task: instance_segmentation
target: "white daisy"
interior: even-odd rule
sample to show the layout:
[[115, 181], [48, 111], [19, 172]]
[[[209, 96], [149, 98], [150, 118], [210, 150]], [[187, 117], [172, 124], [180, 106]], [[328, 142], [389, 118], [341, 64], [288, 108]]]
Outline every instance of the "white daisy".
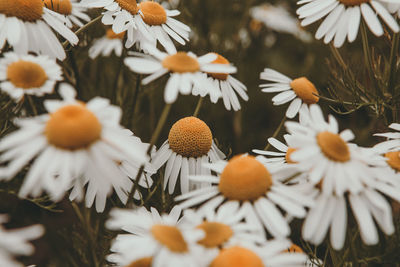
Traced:
[[301, 25], [306, 26], [311, 24], [324, 17], [325, 18], [319, 27], [315, 35], [317, 39], [324, 38], [325, 43], [333, 42], [336, 47], [341, 47], [347, 38], [350, 43], [354, 41], [357, 37], [362, 16], [369, 29], [377, 36], [383, 35], [384, 31], [378, 16], [396, 33], [400, 30], [399, 26], [395, 20], [384, 5], [386, 3], [398, 3], [398, 0], [376, 0], [372, 1], [368, 0], [328, 0], [324, 1], [318, 0], [301, 0], [296, 3], [305, 5], [298, 9], [297, 13], [302, 20]]
[[125, 32], [124, 32], [117, 34], [112, 31], [112, 29], [108, 29], [105, 36], [99, 39], [95, 40], [92, 46], [89, 50], [89, 56], [92, 60], [93, 59], [100, 55], [101, 55], [105, 57], [109, 57], [114, 50], [115, 55], [119, 57], [122, 55], [123, 47], [123, 39], [125, 35]]
[[177, 99], [179, 92], [185, 95], [195, 93], [204, 96], [209, 93], [211, 97], [219, 97], [219, 91], [211, 90], [206, 75], [202, 72], [213, 73], [232, 73], [236, 72], [236, 68], [230, 65], [220, 64], [211, 64], [218, 57], [214, 54], [209, 54], [199, 57], [190, 52], [178, 52], [174, 54], [166, 54], [150, 46], [145, 46], [152, 56], [135, 53], [135, 56], [126, 58], [124, 62], [134, 72], [142, 74], [152, 74], [141, 81], [145, 85], [170, 72], [170, 77], [166, 85], [164, 93], [164, 98], [166, 103], [173, 103]]
[[[28, 241], [36, 239], [42, 236], [44, 232], [44, 229], [42, 225], [33, 225], [28, 227], [17, 229], [6, 229], [0, 224], [0, 265], [3, 267], [20, 267], [25, 266], [14, 259], [15, 256], [26, 255], [24, 256], [30, 255], [34, 252], [34, 248]], [[0, 215], [0, 223], [2, 224], [8, 222], [8, 216], [4, 215]]]
[[[255, 158], [251, 156], [236, 156], [228, 162], [223, 161], [213, 164], [209, 164], [211, 170], [219, 174], [219, 177], [207, 175], [189, 177], [194, 181], [203, 182], [212, 182], [212, 186], [196, 190], [182, 195], [175, 198], [176, 201], [184, 201], [179, 204], [183, 209], [195, 206], [200, 205], [200, 213], [209, 210], [213, 210], [225, 201], [229, 201], [236, 202], [245, 209], [247, 222], [259, 230], [264, 232], [264, 226], [273, 237], [284, 237], [290, 235], [290, 228], [283, 214], [300, 218], [305, 217], [306, 213], [305, 206], [313, 206], [313, 201], [311, 197], [299, 193], [295, 186], [287, 186], [280, 183], [269, 171], [264, 165]], [[277, 206], [281, 208], [282, 212]]]
[[164, 48], [165, 48], [168, 53], [176, 53], [176, 49], [170, 37], [172, 37], [174, 40], [183, 45], [185, 44], [185, 40], [189, 42], [189, 36], [190, 28], [186, 25], [179, 21], [173, 18], [174, 17], [179, 15], [181, 13], [177, 10], [168, 10], [158, 3], [153, 1], [142, 1], [138, 6], [142, 16], [143, 21], [147, 24], [149, 32], [151, 33], [154, 39], [153, 45], [156, 46], [157, 39]]
[[[248, 101], [247, 89], [245, 85], [238, 80], [232, 76], [226, 73], [208, 73], [208, 79], [213, 87], [213, 90], [220, 92], [222, 96], [225, 107], [227, 110], [231, 110], [231, 108], [235, 111], [241, 110], [241, 106], [238, 98], [236, 94], [238, 94], [243, 100]], [[227, 59], [220, 55], [216, 53], [209, 53], [218, 56], [211, 64], [223, 64], [230, 65], [230, 63]], [[218, 101], [217, 95], [212, 95], [211, 101], [215, 103]]]
[[20, 55], [11, 52], [4, 54], [4, 57], [0, 59], [0, 90], [10, 95], [10, 97], [17, 101], [21, 100], [25, 94], [30, 95], [42, 96], [53, 92], [56, 82], [62, 80], [62, 72], [61, 68], [54, 59], [51, 59], [46, 56]]
[[50, 10], [44, 7], [42, 0], [21, 0], [17, 1], [5, 1], [0, 7], [0, 47], [3, 47], [6, 41], [13, 47], [16, 53], [21, 54], [25, 54], [29, 51], [45, 54], [62, 60], [66, 57], [64, 49], [60, 42], [50, 28], [49, 25], [73, 45], [78, 44], [78, 39], [76, 35], [60, 21], [60, 18], [52, 15]]
[[298, 113], [302, 106], [318, 103], [319, 99], [317, 90], [313, 83], [310, 82], [307, 78], [303, 77], [298, 78], [293, 80], [286, 76], [272, 69], [266, 68], [260, 75], [260, 79], [268, 81], [268, 83], [260, 85], [262, 92], [269, 93], [280, 92], [272, 98], [273, 104], [276, 105], [281, 105], [291, 102], [286, 112], [286, 117], [290, 118], [294, 118]]
[[128, 134], [119, 124], [121, 111], [118, 107], [110, 105], [109, 100], [101, 98], [94, 98], [86, 104], [75, 99], [76, 92], [69, 85], [63, 84], [60, 88], [60, 93], [63, 97], [63, 101], [53, 100], [46, 100], [44, 104], [49, 113], [31, 118], [20, 119], [15, 122], [21, 128], [0, 140], [0, 161], [8, 164], [0, 170], [0, 178], [11, 179], [26, 165], [33, 159], [33, 163], [25, 177], [19, 193], [22, 198], [30, 194], [35, 197], [39, 196], [43, 190], [47, 191], [54, 200], [59, 200], [70, 186], [74, 186], [70, 198], [73, 199], [79, 196], [79, 192], [87, 183], [86, 206], [91, 207], [96, 197], [96, 209], [99, 213], [104, 210], [107, 196], [111, 194], [113, 188], [123, 203], [127, 202], [127, 196], [132, 186], [132, 181], [120, 167], [121, 163], [126, 162], [135, 167], [131, 177], [135, 177], [139, 166], [147, 161], [146, 151], [147, 145], [143, 145], [139, 139]]
[[155, 169], [159, 169], [166, 163], [164, 178], [164, 191], [168, 183], [169, 194], [173, 193], [178, 182], [178, 177], [180, 172], [180, 192], [186, 193], [195, 188], [199, 183], [189, 183], [189, 175], [211, 174], [210, 170], [202, 165], [205, 163], [216, 162], [226, 157], [214, 143], [211, 130], [203, 121], [195, 117], [186, 117], [178, 121], [171, 127], [168, 138], [156, 153], [151, 163]]
[[308, 116], [311, 122], [306, 126], [293, 122], [286, 122], [287, 131], [291, 134], [287, 141], [289, 146], [296, 147], [296, 151], [292, 153], [291, 158], [297, 162], [299, 168], [308, 175], [309, 182], [316, 186], [309, 195], [316, 195], [316, 204], [309, 212], [304, 222], [302, 233], [303, 239], [314, 244], [320, 244], [324, 239], [329, 228], [332, 247], [336, 249], [342, 249], [345, 240], [347, 223], [347, 212], [346, 201], [348, 200], [360, 230], [361, 237], [365, 244], [372, 245], [378, 243], [378, 234], [374, 222], [373, 217], [384, 233], [390, 236], [394, 231], [390, 205], [379, 191], [394, 199], [400, 199], [400, 191], [389, 185], [377, 175], [372, 166], [383, 166], [385, 160], [372, 149], [363, 149], [347, 142], [355, 137], [349, 129], [339, 133], [338, 124], [333, 116], [329, 116], [329, 122], [325, 122], [321, 109], [316, 105], [311, 105]]
[[203, 238], [204, 234], [200, 229], [182, 229], [179, 225], [179, 218], [181, 211], [178, 207], [174, 207], [169, 214], [160, 215], [153, 207], [150, 212], [143, 207], [136, 210], [127, 210], [113, 209], [111, 212], [111, 218], [106, 224], [107, 228], [114, 230], [124, 231], [128, 233], [118, 235], [112, 244], [110, 250], [114, 253], [108, 256], [107, 260], [119, 266], [180, 267], [191, 267], [204, 266], [199, 264], [199, 260], [201, 260], [201, 256], [195, 253], [200, 251], [196, 249], [197, 241]]
[[81, 27], [85, 24], [81, 21], [86, 22], [90, 21], [90, 17], [86, 14], [87, 8], [80, 3], [76, 0], [43, 0], [45, 7], [64, 16], [65, 18], [66, 24], [70, 29], [74, 25]]

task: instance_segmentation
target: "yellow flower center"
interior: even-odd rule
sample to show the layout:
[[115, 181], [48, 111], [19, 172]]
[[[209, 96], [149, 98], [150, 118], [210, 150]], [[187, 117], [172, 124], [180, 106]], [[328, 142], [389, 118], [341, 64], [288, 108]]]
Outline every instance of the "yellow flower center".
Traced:
[[236, 246], [230, 248], [222, 250], [216, 258], [211, 263], [210, 267], [245, 267], [243, 266], [250, 267], [263, 267], [264, 265], [262, 259], [256, 254], [252, 251], [248, 249]]
[[61, 149], [73, 150], [87, 147], [100, 138], [102, 127], [96, 116], [82, 104], [76, 104], [74, 105], [68, 105], [63, 107], [51, 114], [46, 126], [45, 131], [46, 136], [49, 143]]
[[136, 0], [113, 0], [117, 3], [118, 3], [121, 8], [124, 9], [129, 12], [133, 15], [135, 15], [137, 14], [139, 10]]
[[156, 240], [163, 245], [173, 252], [179, 253], [183, 253], [188, 251], [188, 247], [187, 244], [184, 239], [182, 234], [179, 229], [173, 226], [161, 225], [155, 225], [151, 228], [151, 232]]
[[171, 128], [168, 138], [169, 145], [172, 150], [178, 154], [184, 157], [190, 157], [195, 158], [207, 155], [211, 148], [212, 142], [212, 134], [210, 128], [201, 120], [195, 117], [186, 117], [176, 122]]
[[176, 54], [172, 55], [166, 57], [162, 62], [163, 67], [167, 69], [172, 72], [182, 73], [189, 72], [196, 72], [200, 70], [200, 66], [198, 60], [190, 56], [185, 52], [177, 52]]
[[348, 146], [344, 140], [337, 134], [332, 133], [327, 131], [323, 132], [322, 132], [317, 135], [317, 142], [321, 150], [326, 157], [333, 161], [341, 162], [345, 162], [350, 160], [350, 152]]
[[285, 158], [286, 162], [289, 164], [294, 164], [298, 162], [296, 162], [292, 160], [291, 161], [290, 155], [291, 157], [292, 153], [296, 151], [297, 149], [289, 147], [286, 153]]
[[400, 171], [400, 152], [398, 151], [394, 151], [396, 152], [389, 152], [385, 154], [386, 159], [387, 157], [387, 162], [391, 168], [395, 170], [396, 171]]
[[45, 70], [38, 64], [28, 61], [19, 60], [10, 64], [7, 68], [7, 77], [10, 82], [16, 87], [25, 89], [36, 88], [43, 86], [47, 80], [47, 76]]
[[266, 194], [272, 184], [272, 179], [270, 174], [264, 166], [252, 156], [240, 156], [240, 155], [232, 158], [228, 163], [221, 174], [219, 186], [219, 191], [227, 198], [233, 200], [245, 201], [248, 200], [255, 200]]
[[47, 8], [64, 15], [70, 15], [72, 12], [72, 5], [70, 1], [71, 0], [44, 0], [44, 4], [46, 7]]
[[43, 4], [42, 0], [0, 0], [0, 13], [4, 14], [9, 17], [16, 17], [24, 21], [33, 22], [42, 18], [43, 10]]
[[133, 262], [126, 266], [124, 267], [151, 267], [152, 261], [152, 257], [144, 257], [146, 258], [142, 258]]
[[118, 34], [117, 34], [111, 29], [107, 29], [106, 33], [106, 37], [109, 39], [123, 39], [124, 37], [126, 32], [125, 31]]
[[346, 6], [352, 6], [361, 5], [363, 3], [367, 3], [371, 1], [369, 0], [339, 0], [339, 2], [340, 2]]
[[298, 246], [294, 244], [292, 244], [290, 248], [289, 247], [287, 252], [292, 253], [303, 253], [303, 252], [302, 248], [301, 248]]
[[[220, 80], [227, 80], [229, 74], [223, 73], [209, 73], [207, 74], [214, 78]], [[230, 62], [224, 57], [216, 53], [213, 53], [217, 55], [217, 59], [216, 59], [211, 63], [216, 64], [230, 64]]]
[[142, 14], [143, 21], [149, 25], [161, 25], [165, 23], [167, 19], [167, 15], [165, 10], [159, 3], [151, 1], [147, 1], [139, 4], [139, 9], [142, 11], [143, 15]]
[[205, 237], [201, 240], [197, 242], [207, 248], [211, 248], [218, 247], [224, 244], [224, 243], [230, 239], [233, 234], [233, 232], [230, 226], [221, 223], [215, 222], [204, 222], [198, 226], [197, 227], [197, 228], [202, 229], [205, 233]]
[[314, 94], [317, 94], [318, 96], [318, 92], [316, 88], [313, 83], [310, 82], [307, 78], [303, 77], [291, 81], [290, 85], [291, 87], [296, 94], [304, 103], [309, 104], [314, 104], [318, 102], [319, 101], [319, 97]]

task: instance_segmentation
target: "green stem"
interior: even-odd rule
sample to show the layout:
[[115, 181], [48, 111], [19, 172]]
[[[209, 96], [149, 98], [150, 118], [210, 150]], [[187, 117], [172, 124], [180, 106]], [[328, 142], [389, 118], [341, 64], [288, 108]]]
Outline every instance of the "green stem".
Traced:
[[[84, 31], [92, 25], [101, 19], [103, 15], [100, 15], [94, 19], [90, 21], [75, 32], [76, 35], [78, 35]], [[67, 39], [63, 44], [63, 47], [66, 48], [68, 46], [69, 42]]]
[[200, 96], [200, 97], [196, 106], [195, 110], [193, 114], [193, 117], [198, 117], [198, 115], [200, 111], [202, 104], [204, 100], [203, 97]]
[[396, 69], [397, 58], [398, 48], [399, 50], [400, 33], [395, 33], [393, 36], [393, 40], [391, 49], [390, 60], [389, 78], [388, 83], [388, 93], [389, 91], [392, 95], [393, 97], [395, 94], [395, 85], [394, 87], [396, 73], [397, 67]]
[[31, 107], [33, 111], [33, 113], [36, 117], [38, 114], [36, 107], [34, 103], [31, 95], [27, 95], [28, 100]]
[[[275, 138], [276, 138], [279, 133], [281, 130], [287, 118], [286, 115], [285, 115], [281, 121], [278, 127], [275, 131], [272, 137]], [[269, 142], [268, 143], [264, 149], [266, 151], [268, 151], [270, 147], [271, 146]]]

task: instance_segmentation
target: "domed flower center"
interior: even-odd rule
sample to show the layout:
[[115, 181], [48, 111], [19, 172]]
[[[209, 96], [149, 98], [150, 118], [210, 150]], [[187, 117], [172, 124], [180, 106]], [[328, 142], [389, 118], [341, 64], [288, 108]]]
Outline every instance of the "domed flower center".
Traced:
[[298, 246], [294, 244], [292, 244], [290, 248], [289, 247], [287, 252], [294, 253], [303, 253], [303, 250]]
[[135, 15], [137, 14], [139, 10], [136, 0], [113, 0], [117, 3], [118, 3], [121, 8], [124, 9], [133, 15]]
[[33, 22], [42, 18], [43, 10], [43, 4], [42, 0], [0, 0], [0, 13], [1, 13], [9, 17], [16, 17], [24, 21]]
[[124, 37], [126, 32], [125, 31], [118, 34], [117, 34], [111, 29], [107, 29], [106, 33], [106, 37], [109, 39], [123, 39]]
[[398, 172], [400, 172], [400, 152], [398, 151], [394, 151], [396, 152], [389, 152], [385, 154], [386, 159], [387, 157], [387, 162], [391, 168]]
[[44, 5], [45, 3], [46, 8], [50, 9], [58, 13], [65, 15], [70, 15], [72, 12], [72, 5], [70, 1], [71, 0], [44, 0]]
[[289, 147], [286, 153], [285, 158], [286, 162], [289, 164], [293, 164], [298, 163], [294, 161], [289, 157], [293, 154], [292, 153], [296, 151], [297, 149]]
[[255, 200], [266, 194], [272, 184], [272, 179], [270, 174], [264, 166], [252, 156], [234, 156], [228, 163], [221, 174], [219, 186], [219, 191], [227, 198], [232, 200], [247, 201]]
[[190, 56], [185, 52], [177, 52], [176, 54], [172, 55], [166, 57], [162, 62], [163, 67], [167, 69], [172, 72], [182, 73], [191, 72], [196, 72], [200, 70], [200, 66], [198, 60]]
[[102, 126], [95, 115], [83, 105], [79, 104], [69, 105], [63, 107], [51, 114], [46, 126], [45, 131], [46, 136], [49, 143], [59, 148], [63, 149], [72, 150], [85, 148], [87, 147], [99, 139], [101, 135]]
[[143, 14], [142, 17], [144, 22], [149, 25], [161, 25], [165, 23], [167, 19], [167, 15], [165, 10], [159, 3], [151, 1], [145, 1], [147, 2], [142, 2], [138, 5]]
[[151, 232], [156, 240], [163, 245], [173, 252], [179, 253], [183, 253], [188, 251], [188, 247], [187, 244], [184, 239], [182, 234], [179, 229], [173, 226], [161, 225], [155, 225], [151, 228]]
[[152, 261], [152, 257], [144, 257], [146, 258], [142, 258], [133, 262], [126, 266], [124, 267], [151, 267]]
[[[217, 58], [211, 63], [214, 64], [230, 64], [230, 62], [224, 57], [216, 53], [212, 53], [217, 55]], [[227, 80], [229, 74], [223, 73], [209, 73], [207, 74], [214, 78], [220, 80]]]
[[348, 146], [344, 140], [337, 134], [332, 133], [327, 131], [323, 132], [322, 132], [317, 135], [317, 142], [321, 150], [326, 157], [333, 161], [341, 162], [345, 162], [350, 160], [350, 152]]
[[361, 5], [361, 4], [370, 2], [370, 0], [339, 0], [339, 2], [340, 2], [346, 6], [352, 6]]
[[264, 265], [262, 259], [256, 254], [252, 251], [248, 249], [236, 246], [230, 248], [222, 250], [216, 258], [211, 263], [210, 267], [244, 267], [242, 266], [251, 267], [263, 267]]
[[207, 155], [211, 148], [212, 142], [212, 134], [210, 128], [201, 120], [195, 117], [186, 117], [176, 122], [171, 128], [168, 138], [169, 145], [172, 150], [181, 156], [189, 158], [189, 157], [196, 158]]
[[207, 248], [211, 248], [218, 247], [222, 245], [227, 241], [230, 239], [233, 234], [233, 232], [230, 226], [221, 223], [215, 222], [204, 222], [197, 227], [197, 228], [202, 229], [205, 233], [205, 237], [201, 240], [197, 242]]
[[47, 76], [45, 70], [38, 64], [28, 61], [19, 60], [10, 64], [7, 68], [7, 77], [10, 82], [16, 87], [26, 89], [37, 88], [43, 86], [47, 80]]
[[314, 94], [317, 94], [318, 96], [318, 92], [316, 88], [313, 83], [310, 82], [307, 78], [303, 77], [302, 77], [292, 81], [290, 85], [293, 90], [296, 94], [304, 103], [309, 104], [314, 104], [318, 102], [319, 101], [319, 97]]

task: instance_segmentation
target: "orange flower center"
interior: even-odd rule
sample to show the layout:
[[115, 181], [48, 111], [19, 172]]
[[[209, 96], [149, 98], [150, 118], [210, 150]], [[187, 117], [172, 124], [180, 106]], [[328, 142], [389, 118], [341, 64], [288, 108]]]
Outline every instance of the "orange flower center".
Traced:
[[289, 164], [294, 164], [298, 162], [296, 162], [292, 160], [291, 161], [290, 155], [291, 157], [292, 153], [296, 151], [297, 149], [289, 147], [286, 153], [285, 158], [286, 162]]
[[4, 14], [10, 17], [16, 17], [24, 21], [33, 22], [42, 18], [43, 10], [43, 4], [42, 0], [0, 0], [0, 13]]
[[301, 248], [298, 246], [294, 244], [292, 244], [290, 248], [289, 247], [287, 252], [292, 253], [303, 253], [303, 252], [302, 248]]
[[49, 143], [61, 149], [73, 150], [77, 149], [86, 148], [100, 138], [102, 127], [96, 116], [82, 104], [66, 105], [50, 115], [50, 118], [46, 124], [45, 133]]
[[40, 87], [44, 85], [48, 78], [44, 69], [38, 64], [28, 61], [19, 60], [10, 64], [7, 68], [7, 77], [10, 82], [16, 87], [27, 89], [36, 88]]
[[159, 3], [151, 1], [147, 1], [139, 4], [139, 7], [143, 14], [142, 17], [144, 22], [148, 24], [149, 25], [161, 25], [165, 23], [167, 19], [167, 15], [165, 10]]
[[234, 156], [228, 163], [224, 169], [220, 177], [219, 190], [226, 198], [233, 200], [245, 201], [248, 200], [255, 200], [266, 194], [272, 184], [272, 179], [270, 174], [264, 166], [252, 156]]
[[152, 261], [152, 257], [144, 257], [146, 258], [142, 258], [133, 262], [126, 266], [124, 267], [151, 267]]
[[109, 39], [123, 39], [124, 37], [126, 32], [125, 31], [118, 34], [117, 34], [111, 29], [107, 29], [106, 33], [106, 37]]
[[190, 56], [185, 52], [177, 52], [176, 54], [172, 55], [166, 57], [162, 62], [163, 67], [167, 69], [172, 72], [182, 73], [189, 72], [196, 72], [200, 70], [200, 66], [198, 60]]
[[211, 248], [218, 247], [222, 245], [227, 241], [230, 239], [233, 234], [233, 232], [230, 226], [221, 223], [215, 222], [204, 222], [197, 227], [198, 228], [202, 229], [205, 233], [205, 237], [201, 240], [197, 242], [207, 248]]
[[313, 83], [310, 82], [307, 78], [303, 77], [302, 77], [292, 81], [290, 85], [293, 90], [296, 94], [304, 103], [309, 104], [314, 104], [318, 102], [319, 101], [319, 97], [314, 94], [317, 94], [318, 96], [318, 92], [316, 88]]
[[163, 245], [173, 252], [182, 253], [187, 252], [188, 248], [187, 244], [184, 239], [182, 234], [179, 229], [173, 226], [161, 225], [155, 225], [151, 228], [151, 232], [156, 240]]
[[252, 251], [248, 249], [236, 246], [230, 248], [222, 250], [216, 258], [211, 263], [210, 267], [245, 267], [243, 266], [250, 267], [263, 267], [264, 265], [262, 259], [256, 254]]
[[212, 142], [212, 134], [210, 128], [201, 120], [195, 117], [186, 117], [176, 122], [171, 128], [168, 138], [169, 145], [172, 150], [178, 154], [184, 157], [190, 157], [195, 158], [207, 155], [211, 148]]
[[339, 0], [339, 2], [340, 2], [346, 6], [352, 6], [361, 5], [363, 3], [367, 3], [371, 1], [369, 0]]
[[72, 12], [72, 5], [70, 1], [71, 0], [44, 0], [44, 4], [46, 7], [47, 8], [64, 15], [70, 15]]
[[348, 146], [344, 140], [337, 134], [332, 133], [327, 131], [323, 132], [322, 132], [317, 135], [317, 142], [323, 153], [326, 157], [333, 161], [341, 162], [345, 162], [350, 160], [350, 152]]
[[133, 15], [135, 15], [137, 14], [139, 10], [136, 0], [113, 0], [117, 3], [118, 3], [121, 8], [124, 9], [129, 12]]
[[[216, 59], [211, 63], [214, 64], [230, 64], [230, 62], [224, 57], [216, 53], [213, 53], [217, 55], [217, 59]], [[220, 80], [227, 80], [229, 74], [223, 73], [209, 73], [207, 74], [214, 78]]]
[[396, 171], [400, 171], [400, 152], [398, 151], [394, 151], [396, 152], [389, 152], [385, 154], [386, 159], [387, 157], [387, 162], [391, 168], [395, 170]]

